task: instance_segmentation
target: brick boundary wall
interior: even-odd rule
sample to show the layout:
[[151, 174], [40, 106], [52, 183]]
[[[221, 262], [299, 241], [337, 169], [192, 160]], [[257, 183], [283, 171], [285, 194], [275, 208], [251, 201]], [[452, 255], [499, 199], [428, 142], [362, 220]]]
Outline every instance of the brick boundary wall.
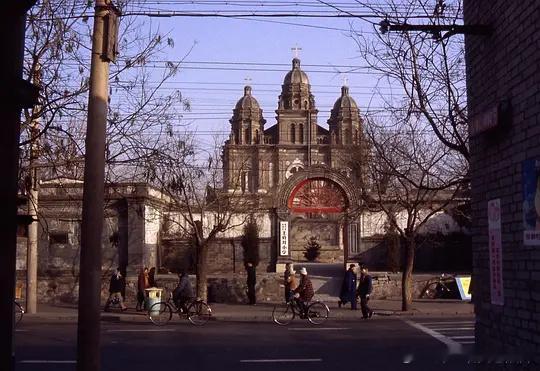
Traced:
[[[527, 362], [540, 363], [540, 246], [525, 246], [522, 241], [524, 232], [522, 166], [524, 160], [533, 158], [540, 159], [540, 2], [533, 0], [510, 1], [505, 0], [464, 0], [465, 25], [479, 24], [492, 25], [493, 33], [489, 36], [469, 35], [465, 37], [467, 73], [467, 86], [469, 123], [502, 104], [509, 104], [511, 108], [507, 117], [500, 113], [496, 128], [473, 136], [470, 140], [472, 189], [473, 277], [475, 296], [476, 330], [476, 350], [496, 357], [500, 360], [523, 360]], [[490, 265], [488, 243], [487, 202], [499, 198], [501, 203], [502, 249], [502, 272], [504, 305], [493, 305], [491, 300]]]

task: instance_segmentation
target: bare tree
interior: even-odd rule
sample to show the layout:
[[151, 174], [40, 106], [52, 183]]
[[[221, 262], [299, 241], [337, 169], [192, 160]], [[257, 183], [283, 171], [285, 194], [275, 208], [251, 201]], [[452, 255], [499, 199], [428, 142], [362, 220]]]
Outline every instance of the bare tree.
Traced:
[[[361, 56], [371, 70], [380, 73], [379, 87], [392, 87], [390, 94], [387, 89], [381, 89], [377, 96], [383, 103], [385, 112], [399, 113], [402, 118], [421, 116], [441, 143], [468, 161], [470, 156], [468, 145], [465, 73], [464, 42], [463, 35], [455, 35], [448, 37], [448, 34], [409, 31], [383, 33], [376, 29], [375, 36], [368, 39], [360, 33], [353, 33]], [[389, 24], [455, 25], [462, 21], [462, 0], [386, 0], [377, 4], [359, 1], [358, 3], [371, 10]]]
[[[223, 174], [221, 160], [221, 143], [216, 137], [214, 146], [208, 149], [208, 145], [197, 143], [190, 134], [170, 137], [168, 149], [162, 152], [147, 168], [149, 179], [169, 197], [170, 205], [168, 212], [168, 224], [177, 230], [177, 235], [181, 238], [190, 238], [195, 248], [196, 256], [197, 295], [202, 298], [207, 298], [208, 255], [209, 249], [220, 235], [243, 225], [250, 218], [249, 197], [243, 197], [241, 190], [237, 188], [230, 192], [223, 189]], [[239, 178], [235, 181], [239, 185]]]
[[410, 120], [403, 123], [398, 131], [388, 129], [386, 125], [377, 126], [374, 121], [369, 122], [367, 132], [373, 151], [368, 163], [368, 172], [370, 180], [364, 194], [366, 207], [373, 211], [385, 213], [390, 227], [400, 235], [405, 256], [402, 272], [402, 310], [408, 311], [412, 302], [412, 275], [414, 264], [416, 236], [429, 219], [436, 214], [442, 212], [452, 203], [456, 203], [456, 198], [464, 188], [463, 178], [467, 167], [463, 158], [441, 143], [432, 133], [428, 124], [420, 120]]

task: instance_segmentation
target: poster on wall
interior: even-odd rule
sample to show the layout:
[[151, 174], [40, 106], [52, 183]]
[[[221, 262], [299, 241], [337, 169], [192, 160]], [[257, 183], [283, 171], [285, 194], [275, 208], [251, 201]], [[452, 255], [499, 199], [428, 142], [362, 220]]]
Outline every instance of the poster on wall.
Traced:
[[280, 237], [280, 256], [286, 256], [289, 254], [288, 241], [288, 222], [286, 221], [280, 221], [280, 229], [279, 233]]
[[523, 205], [524, 243], [524, 245], [540, 245], [540, 159], [529, 159], [522, 162]]
[[502, 249], [501, 226], [501, 214], [500, 199], [496, 199], [488, 201], [488, 223], [489, 245], [490, 277], [491, 299], [491, 303], [495, 305], [504, 305], [503, 279], [502, 275], [503, 271], [502, 262]]

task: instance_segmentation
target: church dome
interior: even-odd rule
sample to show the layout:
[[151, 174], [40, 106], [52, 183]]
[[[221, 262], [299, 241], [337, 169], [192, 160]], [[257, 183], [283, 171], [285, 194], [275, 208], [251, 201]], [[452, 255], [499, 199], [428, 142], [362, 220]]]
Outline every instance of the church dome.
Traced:
[[244, 95], [237, 103], [235, 108], [238, 110], [246, 109], [251, 110], [259, 110], [260, 108], [258, 101], [252, 96], [251, 91], [252, 93], [252, 88], [249, 86], [245, 86], [244, 89]]
[[284, 85], [299, 84], [309, 84], [309, 80], [306, 73], [301, 70], [300, 67], [300, 61], [298, 58], [294, 58], [292, 62], [292, 70], [288, 72], [284, 79]]
[[349, 95], [349, 90], [348, 86], [342, 86], [342, 94], [336, 101], [333, 107], [332, 112], [334, 114], [338, 114], [339, 112], [340, 111], [345, 110], [349, 111], [350, 110], [358, 110], [358, 108], [357, 104], [353, 98]]

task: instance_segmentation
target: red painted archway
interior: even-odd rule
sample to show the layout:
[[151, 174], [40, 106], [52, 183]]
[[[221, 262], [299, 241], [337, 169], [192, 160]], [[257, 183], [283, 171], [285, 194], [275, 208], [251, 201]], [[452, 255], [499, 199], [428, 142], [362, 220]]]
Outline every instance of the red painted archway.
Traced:
[[306, 213], [339, 213], [345, 211], [348, 205], [347, 198], [341, 187], [333, 181], [325, 178], [310, 178], [302, 181], [295, 186], [288, 199], [288, 207], [291, 212]]

